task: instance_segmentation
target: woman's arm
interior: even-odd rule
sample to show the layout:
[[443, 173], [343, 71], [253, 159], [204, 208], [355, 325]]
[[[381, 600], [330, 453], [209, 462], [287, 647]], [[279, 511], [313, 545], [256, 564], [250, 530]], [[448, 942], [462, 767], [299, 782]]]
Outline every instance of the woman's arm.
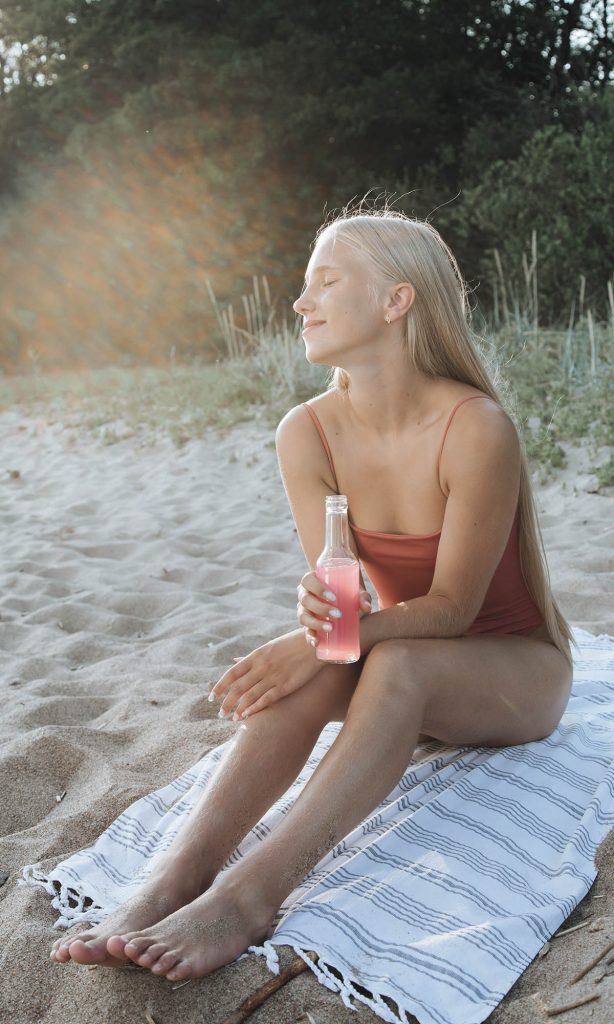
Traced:
[[[305, 632], [302, 627], [265, 643], [238, 661], [222, 675], [210, 690], [209, 701], [221, 698], [220, 714], [222, 718], [234, 710], [235, 719], [250, 716], [293, 692], [311, 679], [323, 667], [314, 649], [305, 642]], [[306, 412], [300, 407], [295, 407], [287, 413], [277, 428], [276, 445], [281, 476], [302, 547], [309, 566], [313, 569], [325, 542], [325, 496], [337, 492], [328, 475], [328, 465], [322, 446]], [[350, 536], [350, 543], [357, 558], [354, 539]], [[364, 589], [364, 581], [360, 572], [360, 584]]]
[[[360, 619], [360, 651], [363, 656], [380, 641], [410, 637], [459, 637], [466, 633], [481, 608], [495, 570], [507, 545], [517, 506], [520, 483], [520, 446], [515, 426], [507, 414], [493, 402], [476, 404], [472, 402], [458, 412], [448, 436], [440, 466], [442, 487], [448, 496], [431, 589], [427, 595], [410, 599]], [[303, 581], [301, 624], [317, 631], [330, 606], [321, 600], [323, 588], [310, 573]]]
[[464, 635], [478, 614], [495, 571], [507, 545], [517, 506], [520, 480], [520, 446], [515, 426], [504, 410], [491, 403], [467, 403], [455, 419], [454, 429], [450, 430], [441, 463], [441, 478], [448, 495], [432, 585], [428, 594], [366, 616], [360, 620], [361, 656], [367, 654], [375, 644], [387, 639], [415, 637], [456, 637]]
[[[307, 563], [311, 570], [315, 570], [316, 561], [325, 546], [325, 497], [338, 492], [331, 476], [329, 464], [322, 444], [308, 413], [300, 406], [295, 406], [286, 414], [277, 427], [275, 438], [277, 455], [281, 478]], [[354, 538], [350, 529], [349, 544], [355, 556], [359, 560]], [[366, 589], [363, 577], [360, 571], [360, 587]]]
[[[300, 406], [292, 408], [284, 417], [276, 430], [276, 446], [280, 473], [292, 514], [309, 569], [315, 574], [316, 562], [323, 549], [325, 541], [325, 499], [327, 495], [336, 494], [337, 490], [323, 446], [308, 413]], [[360, 608], [363, 615], [371, 612], [371, 597], [366, 588], [354, 537], [350, 528], [349, 533], [349, 545], [359, 564]], [[319, 639], [317, 629], [306, 626], [304, 632], [305, 639], [315, 647]], [[297, 614], [299, 618], [303, 610], [301, 598], [304, 575], [298, 588]]]

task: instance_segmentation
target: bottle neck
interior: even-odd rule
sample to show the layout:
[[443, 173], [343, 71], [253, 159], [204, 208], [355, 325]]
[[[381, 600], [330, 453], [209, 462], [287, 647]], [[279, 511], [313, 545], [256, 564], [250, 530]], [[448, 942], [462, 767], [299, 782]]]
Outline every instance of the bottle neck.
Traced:
[[349, 527], [347, 511], [326, 510], [326, 524], [325, 551], [328, 556], [339, 554], [354, 557], [350, 547], [349, 538]]

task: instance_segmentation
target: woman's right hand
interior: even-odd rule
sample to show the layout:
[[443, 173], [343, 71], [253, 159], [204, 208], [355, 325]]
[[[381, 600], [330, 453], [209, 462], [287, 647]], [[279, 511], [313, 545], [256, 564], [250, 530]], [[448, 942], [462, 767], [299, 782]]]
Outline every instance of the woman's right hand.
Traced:
[[297, 629], [263, 644], [246, 656], [236, 660], [234, 665], [226, 671], [210, 690], [209, 701], [221, 698], [220, 716], [224, 717], [234, 710], [234, 720], [250, 716], [292, 693], [307, 683], [320, 671], [323, 663], [316, 658], [315, 651], [308, 651], [301, 636], [301, 630]]
[[[335, 602], [325, 595], [331, 593], [326, 586], [318, 577], [314, 571], [309, 571], [302, 578], [297, 590], [298, 594], [297, 615], [299, 623], [305, 627], [305, 634], [307, 641], [315, 648], [319, 640], [319, 633], [330, 631], [323, 628], [326, 622], [331, 622], [331, 611], [335, 609]], [[359, 617], [361, 618], [372, 611], [371, 595], [362, 587], [359, 592]]]

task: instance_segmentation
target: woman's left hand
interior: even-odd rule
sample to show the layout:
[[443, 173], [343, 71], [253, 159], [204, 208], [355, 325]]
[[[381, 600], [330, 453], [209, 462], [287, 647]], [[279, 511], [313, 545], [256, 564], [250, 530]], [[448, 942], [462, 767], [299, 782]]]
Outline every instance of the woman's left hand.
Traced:
[[303, 686], [324, 666], [316, 656], [315, 651], [305, 644], [303, 629], [298, 629], [267, 642], [253, 651], [224, 673], [210, 691], [209, 700], [222, 697], [221, 711], [224, 718], [235, 708], [234, 720], [247, 717], [265, 708]]

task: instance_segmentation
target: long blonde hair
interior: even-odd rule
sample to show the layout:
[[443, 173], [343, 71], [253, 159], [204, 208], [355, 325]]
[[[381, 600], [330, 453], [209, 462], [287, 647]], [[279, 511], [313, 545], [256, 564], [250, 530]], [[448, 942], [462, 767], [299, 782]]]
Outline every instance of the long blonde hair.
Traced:
[[[548, 568], [532, 490], [527, 456], [513, 415], [500, 395], [484, 363], [479, 336], [472, 330], [467, 288], [454, 256], [437, 231], [427, 222], [413, 219], [398, 211], [384, 209], [367, 212], [344, 213], [321, 227], [316, 238], [324, 234], [337, 238], [365, 255], [388, 284], [408, 281], [414, 286], [416, 297], [406, 316], [404, 342], [411, 364], [425, 375], [453, 379], [475, 387], [506, 409], [516, 428], [520, 444], [521, 464], [519, 499], [519, 551], [522, 574], [529, 593], [542, 615], [550, 639], [572, 667], [572, 658], [569, 645], [573, 638], [570, 627], [552, 595]], [[349, 387], [349, 376], [341, 367], [334, 367], [327, 389], [346, 395]], [[370, 283], [370, 296], [375, 302], [379, 294], [376, 281]]]

